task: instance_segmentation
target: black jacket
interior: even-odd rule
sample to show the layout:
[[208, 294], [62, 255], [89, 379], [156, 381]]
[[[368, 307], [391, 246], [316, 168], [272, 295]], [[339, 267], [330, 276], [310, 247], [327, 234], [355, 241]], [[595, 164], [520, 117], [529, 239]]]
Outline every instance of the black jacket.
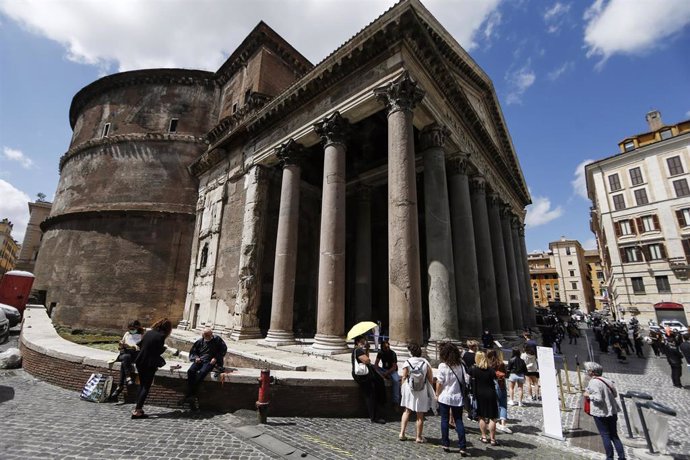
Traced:
[[679, 347], [679, 349], [684, 356], [688, 364], [690, 365], [690, 342], [687, 342], [687, 341], [682, 343]]
[[214, 334], [213, 337], [206, 343], [203, 338], [198, 339], [193, 345], [189, 353], [189, 357], [190, 361], [195, 361], [198, 357], [204, 362], [210, 362], [214, 357], [219, 365], [223, 363], [223, 358], [227, 351], [227, 347], [222, 338]]
[[140, 347], [140, 351], [135, 361], [137, 368], [145, 368], [149, 369], [162, 367], [166, 363], [161, 356], [166, 348], [165, 343], [166, 335], [159, 331], [155, 330], [150, 330], [145, 333], [139, 345]]
[[526, 363], [521, 357], [517, 356], [518, 357], [512, 357], [509, 361], [506, 369], [508, 374], [525, 375], [527, 371]]

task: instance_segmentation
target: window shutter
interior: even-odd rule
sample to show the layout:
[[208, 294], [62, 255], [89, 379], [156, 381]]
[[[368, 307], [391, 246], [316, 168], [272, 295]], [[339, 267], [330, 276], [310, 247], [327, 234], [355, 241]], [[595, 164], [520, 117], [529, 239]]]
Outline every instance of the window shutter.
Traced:
[[634, 219], [637, 229], [636, 233], [640, 234], [644, 233], [644, 226], [641, 217], [638, 217]]
[[690, 258], [690, 240], [686, 239], [683, 239], [682, 242], [683, 249], [686, 256]]
[[676, 214], [678, 222], [681, 227], [687, 226], [690, 223], [685, 222], [685, 220], [684, 215], [682, 210], [676, 210]]
[[660, 226], [660, 222], [658, 216], [655, 214], [652, 215], [655, 230], [661, 230]]
[[[620, 237], [622, 232], [621, 231], [620, 222], [614, 222], [614, 228], [616, 237]], [[681, 216], [682, 218], [682, 213]]]
[[648, 244], [643, 246], [638, 246], [636, 249], [642, 253], [645, 261], [649, 261], [651, 260], [651, 256]]
[[626, 248], [620, 248], [619, 250], [622, 263], [628, 263], [628, 260], [627, 253], [625, 249]]
[[661, 243], [659, 243], [660, 252], [662, 260], [667, 258], [666, 248], [665, 250], [665, 244]]
[[637, 259], [638, 261], [642, 261], [643, 259], [643, 255], [642, 250], [640, 246], [636, 246], [634, 249], [637, 253]]

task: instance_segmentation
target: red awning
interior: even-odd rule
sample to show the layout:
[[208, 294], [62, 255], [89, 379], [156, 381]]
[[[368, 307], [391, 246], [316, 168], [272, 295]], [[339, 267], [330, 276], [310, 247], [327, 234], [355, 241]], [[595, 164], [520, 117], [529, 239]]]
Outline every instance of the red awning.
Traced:
[[656, 304], [655, 303], [654, 308], [657, 310], [683, 310], [683, 305], [678, 303], [670, 302], [660, 302]]

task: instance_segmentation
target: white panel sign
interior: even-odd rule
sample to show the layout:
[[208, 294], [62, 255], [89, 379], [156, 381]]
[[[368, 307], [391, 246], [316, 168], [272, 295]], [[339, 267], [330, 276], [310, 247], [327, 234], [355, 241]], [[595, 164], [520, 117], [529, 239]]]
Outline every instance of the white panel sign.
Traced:
[[543, 432], [545, 436], [560, 440], [564, 440], [562, 429], [561, 418], [560, 405], [558, 397], [558, 391], [556, 373], [553, 350], [548, 347], [537, 347], [537, 355], [539, 370], [542, 400], [543, 420]]

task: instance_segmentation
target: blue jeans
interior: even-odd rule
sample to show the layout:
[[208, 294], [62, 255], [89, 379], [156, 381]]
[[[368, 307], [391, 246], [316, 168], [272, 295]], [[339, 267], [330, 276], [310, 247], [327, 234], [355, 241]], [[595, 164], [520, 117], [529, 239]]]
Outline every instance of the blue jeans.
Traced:
[[508, 417], [507, 410], [507, 389], [500, 388], [497, 382], [495, 385], [497, 395], [499, 414], [499, 419], [507, 421]]
[[[392, 403], [396, 405], [400, 404], [401, 396], [400, 376], [397, 371], [393, 371], [389, 376], [391, 380], [392, 396]], [[376, 369], [382, 377], [386, 371], [380, 367], [376, 367]]]
[[216, 365], [203, 361], [199, 363], [193, 362], [188, 370], [188, 387], [185, 396], [188, 397], [195, 395], [200, 384]]
[[455, 420], [456, 431], [458, 435], [458, 444], [459, 448], [464, 450], [466, 446], [465, 428], [463, 422], [462, 414], [463, 408], [460, 406], [450, 406], [439, 402], [439, 410], [441, 417], [442, 447], [450, 447], [449, 434], [449, 415], [451, 411]]
[[609, 417], [599, 417], [595, 416], [593, 417], [598, 430], [602, 438], [606, 454], [607, 460], [613, 460], [614, 456], [614, 446], [619, 459], [626, 459], [623, 446], [617, 432], [617, 414]]

